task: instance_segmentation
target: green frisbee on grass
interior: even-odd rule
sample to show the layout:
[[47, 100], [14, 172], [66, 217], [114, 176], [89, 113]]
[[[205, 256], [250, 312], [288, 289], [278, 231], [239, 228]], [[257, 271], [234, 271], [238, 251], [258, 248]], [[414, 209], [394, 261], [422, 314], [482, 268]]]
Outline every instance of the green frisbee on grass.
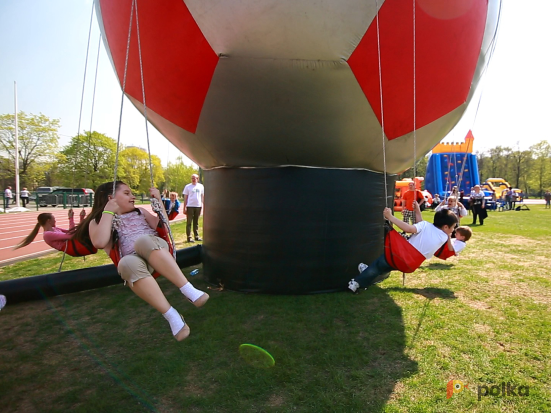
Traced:
[[262, 348], [258, 346], [251, 344], [241, 344], [239, 347], [239, 352], [242, 358], [250, 365], [254, 367], [263, 368], [269, 368], [275, 366], [275, 361], [271, 354]]

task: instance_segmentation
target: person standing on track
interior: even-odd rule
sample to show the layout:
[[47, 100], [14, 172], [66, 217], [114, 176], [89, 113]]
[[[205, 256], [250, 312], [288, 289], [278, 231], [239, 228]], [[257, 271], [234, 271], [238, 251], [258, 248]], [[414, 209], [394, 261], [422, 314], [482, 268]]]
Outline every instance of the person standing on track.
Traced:
[[9, 207], [12, 196], [11, 186], [9, 186], [5, 189], [4, 194], [4, 210], [7, 210]]

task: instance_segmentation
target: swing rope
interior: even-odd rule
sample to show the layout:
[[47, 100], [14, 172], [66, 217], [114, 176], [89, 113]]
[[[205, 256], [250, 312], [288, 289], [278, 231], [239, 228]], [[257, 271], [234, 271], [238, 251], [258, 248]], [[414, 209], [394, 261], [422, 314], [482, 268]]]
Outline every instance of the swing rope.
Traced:
[[148, 123], [147, 110], [145, 89], [143, 71], [143, 64], [141, 50], [140, 33], [139, 29], [138, 10], [137, 0], [136, 2], [136, 18], [137, 38], [138, 50], [140, 73], [141, 83], [143, 102], [144, 111], [145, 127], [147, 144], [149, 161], [150, 177], [151, 187], [154, 187], [153, 171], [151, 154], [149, 137], [148, 128]]
[[446, 202], [448, 198], [448, 187], [450, 192], [451, 192], [451, 177], [450, 179], [451, 173], [450, 175], [451, 169], [451, 157], [448, 157], [447, 161], [448, 165], [448, 169], [447, 173], [445, 190], [444, 199]]
[[[144, 113], [146, 136], [149, 160], [149, 166], [151, 186], [153, 188], [154, 186], [153, 169], [148, 128], [148, 122], [145, 89], [143, 70], [143, 64], [141, 48], [139, 25], [138, 10], [137, 0], [135, 9], [136, 17], [137, 39], [138, 49], [138, 53], [140, 69], [141, 82], [143, 101]], [[151, 196], [150, 200], [153, 212], [156, 212], [159, 218], [163, 223], [163, 225], [167, 231], [170, 241], [172, 244], [172, 250], [174, 258], [176, 259], [176, 250], [174, 241], [169, 222], [167, 217], [163, 210], [164, 210], [164, 206], [159, 199], [153, 198]]]
[[[382, 76], [381, 52], [380, 37], [379, 6], [378, 0], [375, 0], [376, 8], [376, 32], [378, 57], [379, 83], [380, 96], [381, 116], [381, 128], [383, 155], [384, 194], [385, 196], [385, 206], [388, 206], [387, 172], [386, 157], [386, 145], [384, 119], [383, 89]], [[416, 160], [417, 156], [416, 151], [416, 7], [415, 0], [413, 0], [413, 175], [415, 180], [416, 172]], [[405, 272], [403, 272], [403, 285], [405, 285]]]
[[95, 101], [95, 97], [97, 81], [97, 77], [99, 65], [99, 61], [101, 45], [102, 36], [100, 32], [98, 43], [98, 50], [96, 62], [96, 67], [94, 81], [93, 93], [91, 111], [90, 123], [87, 148], [88, 146], [87, 155], [86, 175], [85, 180], [85, 188], [89, 187], [88, 186], [88, 180], [90, 165], [91, 140], [92, 136], [92, 130], [93, 120]]
[[58, 271], [56, 272], [60, 273], [66, 256], [68, 245], [68, 241], [66, 241], [65, 246], [63, 253], [62, 259], [58, 268]]
[[[457, 191], [456, 198], [458, 198], [459, 192], [458, 178], [457, 159], [457, 154], [455, 151], [454, 156], [454, 163], [455, 177], [455, 181], [454, 181], [457, 187]], [[452, 187], [452, 192], [453, 190], [453, 185]]]
[[118, 163], [120, 146], [120, 142], [122, 122], [123, 109], [125, 93], [126, 82], [128, 63], [131, 37], [133, 18], [135, 0], [132, 0], [131, 7], [129, 27], [125, 60], [125, 63], [123, 75], [122, 93], [121, 100], [121, 107], [120, 111], [118, 132], [116, 153], [114, 171], [113, 189], [112, 194], [114, 197], [115, 193], [118, 169]]
[[378, 0], [376, 0], [376, 25], [378, 60], [378, 64], [380, 96], [381, 118], [381, 134], [382, 138], [383, 158], [383, 167], [384, 189], [384, 202], [385, 206], [388, 206], [388, 198], [387, 177], [386, 154], [386, 148], [384, 120], [383, 93], [382, 81], [381, 58], [380, 36], [379, 25], [379, 9]]
[[417, 160], [416, 151], [416, 0], [413, 0], [413, 177], [415, 182], [416, 172], [416, 158]]
[[[143, 72], [143, 63], [141, 51], [141, 47], [139, 27], [137, 0], [132, 0], [129, 26], [123, 78], [121, 104], [117, 142], [117, 146], [114, 171], [113, 190], [112, 195], [115, 196], [118, 168], [118, 164], [120, 148], [120, 144], [122, 121], [123, 107], [124, 101], [128, 67], [129, 55], [134, 13], [136, 18], [136, 27], [138, 50], [140, 72], [145, 123], [149, 162], [150, 177], [151, 187], [154, 187], [153, 169], [150, 146], [148, 127], [147, 109], [145, 93], [145, 88]], [[160, 200], [151, 197], [150, 200], [153, 211], [158, 215], [159, 219], [162, 223], [164, 228], [167, 232], [172, 248], [173, 257], [176, 259], [176, 250], [174, 240], [168, 220], [163, 212], [164, 207]], [[120, 223], [120, 218], [116, 215], [113, 220], [113, 227], [116, 228]]]
[[[86, 79], [87, 73], [87, 68], [91, 35], [91, 33], [95, 6], [93, 2], [91, 12], [88, 37], [86, 53], [84, 72], [80, 106], [78, 125], [77, 136], [77, 153], [78, 151], [78, 146], [82, 116], [84, 96], [85, 92]], [[75, 179], [75, 175], [76, 165], [75, 166], [76, 159], [75, 155], [73, 163], [72, 190], [71, 188], [71, 200], [73, 200], [74, 193]], [[72, 210], [72, 203], [71, 208]]]
[[[459, 178], [458, 188], [460, 189], [463, 178], [466, 161], [469, 151], [473, 148], [468, 146], [466, 149], [465, 154], [463, 159], [463, 163], [461, 171]], [[472, 130], [472, 128], [476, 120], [480, 106], [481, 100], [483, 94], [484, 88], [482, 84], [482, 87], [477, 104], [475, 114], [471, 123], [469, 130], [473, 131]], [[493, 46], [491, 51], [490, 54], [492, 55], [495, 48], [495, 42], [493, 42]], [[471, 140], [469, 144], [473, 144], [473, 140]]]
[[[412, 0], [413, 6], [413, 72], [413, 180], [415, 184], [416, 172], [416, 164], [417, 160], [416, 149], [416, 0]], [[405, 286], [406, 278], [406, 273], [402, 272], [402, 278], [403, 286]], [[414, 202], [418, 201], [417, 200], [417, 190], [415, 187], [414, 198]]]
[[[80, 106], [79, 115], [77, 135], [77, 142], [76, 140], [77, 148], [77, 153], [78, 150], [80, 131], [82, 115], [86, 81], [88, 60], [92, 26], [95, 6], [96, 5], [92, 4], [87, 45], [84, 70], [83, 83]], [[71, 201], [70, 210], [72, 210], [74, 199], [75, 174], [76, 168], [76, 156], [74, 156], [73, 165], [73, 169], [71, 191]], [[58, 269], [58, 273], [61, 272], [62, 267], [67, 251], [68, 242], [67, 240], [63, 254], [61, 262]], [[97, 67], [96, 69], [96, 76], [97, 74]], [[94, 88], [94, 94], [95, 92], [95, 86]], [[87, 173], [86, 175], [86, 181], [87, 179]]]

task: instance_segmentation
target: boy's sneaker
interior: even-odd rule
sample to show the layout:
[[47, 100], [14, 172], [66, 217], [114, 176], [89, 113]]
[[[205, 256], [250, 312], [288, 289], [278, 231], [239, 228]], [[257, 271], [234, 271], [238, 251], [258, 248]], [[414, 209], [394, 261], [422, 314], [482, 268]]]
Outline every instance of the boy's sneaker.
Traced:
[[4, 295], [0, 295], [0, 311], [6, 304], [7, 300], [5, 296]]
[[353, 279], [348, 283], [348, 289], [355, 293], [360, 287], [358, 283]]
[[368, 268], [368, 265], [364, 264], [365, 263], [360, 263], [358, 266], [358, 271], [361, 273], [366, 269]]

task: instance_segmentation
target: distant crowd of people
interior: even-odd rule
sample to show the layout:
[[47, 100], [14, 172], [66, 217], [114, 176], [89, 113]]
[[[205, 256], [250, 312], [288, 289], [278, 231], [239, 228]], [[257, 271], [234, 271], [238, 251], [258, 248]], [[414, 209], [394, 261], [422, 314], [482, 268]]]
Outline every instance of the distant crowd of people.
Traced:
[[457, 217], [459, 222], [472, 211], [473, 219], [472, 225], [476, 225], [477, 220], [482, 226], [487, 216], [485, 195], [479, 184], [472, 187], [468, 203], [464, 201], [464, 191], [459, 191], [457, 186], [453, 187], [448, 197], [443, 199], [440, 198], [439, 194], [435, 194], [431, 204], [421, 191], [415, 188], [415, 182], [408, 183], [408, 189], [401, 197], [403, 221], [407, 223], [416, 224], [416, 217], [413, 209], [413, 201], [419, 202], [421, 211], [428, 207], [433, 209], [437, 212], [444, 209], [450, 209]]

